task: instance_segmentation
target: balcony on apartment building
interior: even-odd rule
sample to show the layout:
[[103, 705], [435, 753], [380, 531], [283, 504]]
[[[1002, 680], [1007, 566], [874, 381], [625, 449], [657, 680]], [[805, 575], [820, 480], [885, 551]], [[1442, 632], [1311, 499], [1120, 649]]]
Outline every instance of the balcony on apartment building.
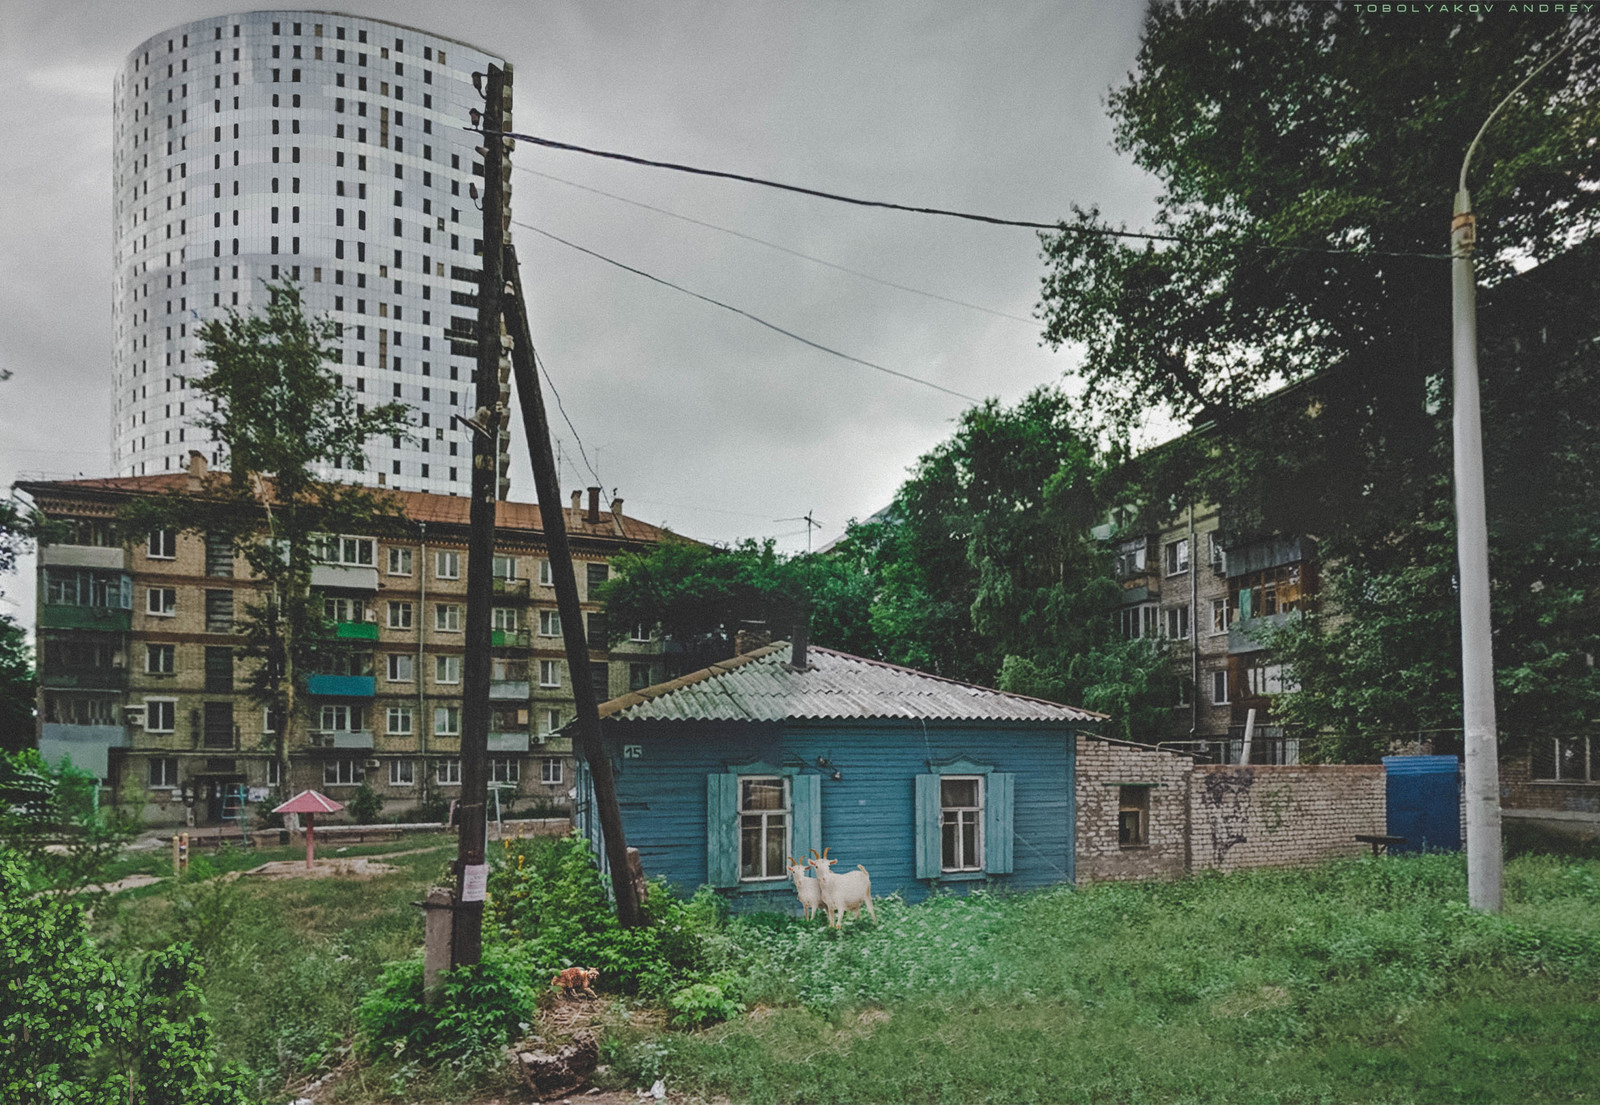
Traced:
[[374, 748], [374, 735], [371, 730], [361, 729], [321, 729], [308, 732], [309, 745], [313, 748], [344, 750], [370, 750]]
[[375, 676], [368, 675], [317, 674], [307, 677], [307, 693], [312, 695], [334, 697], [357, 697], [370, 698], [375, 696]]
[[312, 566], [311, 583], [312, 588], [346, 591], [377, 592], [379, 577], [377, 566], [323, 563]]
[[526, 702], [530, 697], [531, 685], [527, 663], [520, 661], [508, 661], [495, 657], [491, 662], [491, 677], [489, 693], [490, 700], [503, 701], [517, 701]]
[[526, 601], [530, 595], [530, 581], [525, 578], [507, 578], [496, 575], [493, 579], [493, 595], [498, 600], [514, 599]]
[[38, 562], [41, 567], [87, 568], [121, 572], [128, 570], [128, 554], [126, 549], [120, 546], [107, 546], [62, 544], [42, 545], [38, 551]]
[[[127, 572], [73, 565], [53, 565], [42, 568], [42, 601], [39, 607], [38, 629], [92, 630], [114, 633], [128, 633], [132, 625], [132, 577]], [[123, 550], [80, 546], [51, 546], [41, 551], [41, 558], [50, 550], [77, 550], [92, 553], [113, 552], [125, 558]]]

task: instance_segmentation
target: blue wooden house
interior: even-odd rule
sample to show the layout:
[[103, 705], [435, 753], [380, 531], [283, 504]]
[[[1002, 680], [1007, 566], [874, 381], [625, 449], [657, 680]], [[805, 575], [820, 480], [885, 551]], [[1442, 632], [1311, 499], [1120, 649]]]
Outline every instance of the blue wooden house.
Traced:
[[[827, 649], [794, 650], [782, 641], [660, 685], [617, 698], [601, 707], [602, 742], [616, 769], [619, 801], [628, 844], [638, 849], [647, 875], [663, 877], [684, 895], [707, 883], [726, 895], [735, 910], [797, 910], [785, 860], [828, 847], [841, 872], [865, 865], [876, 897], [898, 891], [913, 902], [938, 889], [960, 892], [973, 887], [1033, 888], [1074, 879], [1074, 756], [1077, 731], [1102, 719], [1090, 711], [970, 685]], [[580, 763], [575, 821], [603, 858], [591, 781]]]

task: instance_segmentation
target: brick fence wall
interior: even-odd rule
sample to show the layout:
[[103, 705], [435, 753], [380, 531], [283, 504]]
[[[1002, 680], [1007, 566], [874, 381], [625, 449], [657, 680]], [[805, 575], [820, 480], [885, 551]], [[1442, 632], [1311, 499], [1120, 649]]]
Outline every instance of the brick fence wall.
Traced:
[[1196, 765], [1189, 774], [1190, 842], [1189, 869], [1237, 870], [1242, 868], [1307, 864], [1366, 851], [1369, 845], [1354, 840], [1355, 835], [1386, 833], [1385, 771], [1381, 765]]
[[[1080, 883], [1151, 878], [1177, 878], [1186, 873], [1188, 846], [1188, 776], [1192, 766], [1191, 757], [1148, 747], [1080, 736], [1077, 742], [1077, 879]], [[1146, 787], [1149, 806], [1145, 844], [1126, 847], [1119, 842], [1119, 809], [1125, 786]]]

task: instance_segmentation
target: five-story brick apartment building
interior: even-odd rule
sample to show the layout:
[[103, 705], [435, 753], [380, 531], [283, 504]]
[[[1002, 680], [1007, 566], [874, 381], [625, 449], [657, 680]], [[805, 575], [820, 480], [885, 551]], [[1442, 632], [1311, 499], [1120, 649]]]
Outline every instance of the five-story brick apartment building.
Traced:
[[[344, 800], [365, 781], [384, 798], [389, 812], [458, 794], [469, 499], [422, 492], [390, 492], [403, 519], [390, 535], [329, 534], [311, 583], [341, 644], [336, 665], [305, 678], [306, 721], [283, 778], [273, 717], [248, 692], [238, 623], [258, 587], [229, 543], [163, 530], [124, 543], [113, 528], [117, 513], [132, 497], [182, 490], [201, 494], [208, 476], [197, 452], [186, 474], [20, 483], [61, 535], [39, 549], [40, 750], [53, 762], [64, 755], [122, 789], [144, 788], [150, 796], [149, 821], [178, 822], [192, 806], [197, 824], [228, 820], [242, 801], [314, 788]], [[503, 501], [497, 504], [489, 751], [491, 783], [525, 806], [536, 797], [565, 806], [573, 777], [570, 740], [554, 734], [573, 714], [572, 679], [590, 679], [600, 701], [664, 679], [660, 641], [639, 626], [613, 647], [599, 591], [617, 554], [644, 550], [673, 535], [622, 513], [620, 498], [602, 510], [599, 488], [590, 488], [586, 506], [575, 492], [566, 517], [591, 650], [588, 671], [569, 672], [539, 505]]]

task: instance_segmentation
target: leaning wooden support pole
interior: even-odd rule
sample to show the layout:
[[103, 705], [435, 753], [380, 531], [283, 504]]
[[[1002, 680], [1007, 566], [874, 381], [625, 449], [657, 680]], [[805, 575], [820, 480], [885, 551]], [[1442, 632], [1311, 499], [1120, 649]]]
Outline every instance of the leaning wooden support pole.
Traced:
[[619, 919], [626, 928], [642, 923], [637, 890], [628, 873], [627, 848], [612, 765], [601, 744], [597, 700], [588, 676], [589, 654], [561, 502], [561, 494], [542, 394], [537, 378], [533, 346], [514, 248], [506, 245], [503, 269], [513, 300], [505, 305], [506, 324], [512, 338], [513, 379], [530, 451], [541, 518], [550, 559], [575, 702], [579, 751], [590, 770]]

